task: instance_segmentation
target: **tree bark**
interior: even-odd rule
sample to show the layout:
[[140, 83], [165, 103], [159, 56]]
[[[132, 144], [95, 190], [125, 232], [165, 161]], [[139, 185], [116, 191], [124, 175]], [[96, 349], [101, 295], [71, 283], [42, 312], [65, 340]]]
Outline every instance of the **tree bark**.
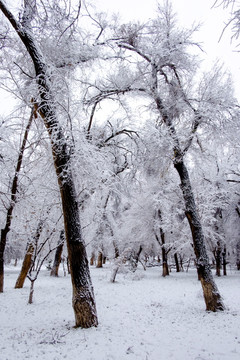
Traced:
[[[173, 142], [173, 164], [179, 176], [181, 182], [180, 187], [182, 191], [185, 204], [185, 212], [192, 233], [194, 252], [195, 252], [198, 276], [201, 281], [206, 306], [206, 310], [214, 311], [221, 310], [225, 308], [221, 297], [213, 278], [212, 274], [206, 249], [202, 227], [196, 206], [188, 171], [184, 162], [184, 155], [191, 145], [192, 136], [189, 137], [189, 141], [183, 152], [181, 149], [180, 144], [172, 118], [165, 107], [158, 93], [158, 88], [157, 67], [154, 62], [152, 65], [152, 75], [153, 81], [152, 90], [156, 105], [159, 112]], [[199, 116], [195, 111], [195, 121], [192, 132], [196, 132], [199, 122]]]
[[218, 240], [217, 245], [215, 249], [214, 254], [216, 262], [216, 275], [220, 277], [221, 275], [221, 257], [222, 249], [219, 241]]
[[176, 266], [176, 272], [180, 272], [180, 268], [178, 258], [178, 256], [176, 252], [174, 255], [174, 258]]
[[[158, 234], [155, 234], [155, 237], [157, 241], [161, 247], [162, 257], [162, 276], [164, 277], [169, 275], [169, 272], [167, 258], [167, 252], [165, 246], [165, 234], [162, 227], [160, 225], [159, 229], [160, 235], [160, 239]], [[157, 217], [159, 220], [161, 224], [162, 221], [162, 216], [161, 211], [159, 208], [156, 212], [155, 217]], [[161, 238], [161, 242], [160, 240]]]
[[98, 256], [96, 268], [102, 268], [103, 266], [103, 255], [101, 251], [99, 251]]
[[206, 305], [206, 310], [216, 312], [214, 311], [223, 310], [225, 308], [221, 297], [213, 278], [207, 253], [202, 228], [197, 210], [188, 172], [182, 158], [181, 157], [174, 161], [174, 166], [178, 172], [181, 182], [181, 188], [183, 193], [183, 197], [185, 202], [185, 211], [189, 224], [192, 234], [195, 255], [196, 257], [196, 264], [199, 278], [201, 282], [203, 290], [204, 297]]
[[7, 240], [7, 236], [9, 232], [11, 227], [12, 217], [13, 210], [15, 206], [17, 198], [18, 183], [18, 179], [22, 163], [23, 158], [23, 154], [25, 149], [29, 132], [32, 122], [34, 115], [34, 111], [32, 108], [31, 114], [26, 127], [22, 143], [20, 148], [16, 167], [15, 172], [12, 183], [11, 190], [11, 195], [10, 204], [7, 210], [6, 220], [5, 225], [3, 229], [1, 229], [0, 250], [0, 293], [2, 293], [4, 289], [4, 253]]
[[165, 248], [163, 244], [162, 247], [162, 276], [165, 277], [169, 275], [169, 271], [167, 259], [167, 253]]
[[227, 254], [226, 250], [226, 246], [225, 244], [222, 254], [223, 270], [223, 275], [226, 276], [227, 276], [227, 269], [226, 265], [227, 267], [226, 254]]
[[119, 257], [119, 251], [116, 241], [113, 241], [114, 251], [115, 255], [115, 259]]
[[30, 243], [27, 248], [27, 249], [23, 262], [21, 270], [15, 285], [15, 289], [18, 289], [23, 287], [23, 286], [29, 270], [31, 266], [33, 251], [34, 253], [34, 247], [32, 243]]
[[61, 196], [66, 240], [67, 245], [73, 292], [72, 301], [75, 317], [75, 323], [76, 327], [88, 328], [92, 326], [97, 326], [98, 323], [94, 296], [86, 252], [85, 243], [82, 236], [77, 198], [71, 167], [71, 149], [69, 149], [69, 145], [57, 118], [56, 111], [54, 105], [54, 99], [51, 93], [51, 81], [48, 75], [48, 67], [40, 50], [31, 34], [30, 24], [22, 24], [16, 21], [11, 12], [7, 9], [2, 1], [0, 1], [0, 9], [7, 18], [14, 28], [25, 46], [32, 60], [35, 70], [37, 83], [39, 91], [39, 97], [38, 112], [42, 118], [51, 140], [52, 153]]
[[53, 266], [50, 273], [50, 276], [53, 276], [58, 277], [58, 272], [61, 261], [61, 257], [63, 249], [64, 243], [64, 230], [62, 230], [60, 234], [59, 244], [58, 245], [56, 250], [55, 255]]
[[[240, 271], [240, 238], [237, 242], [236, 249], [236, 262], [237, 270]], [[236, 211], [239, 217], [240, 217], [240, 207], [239, 205], [236, 207]]]

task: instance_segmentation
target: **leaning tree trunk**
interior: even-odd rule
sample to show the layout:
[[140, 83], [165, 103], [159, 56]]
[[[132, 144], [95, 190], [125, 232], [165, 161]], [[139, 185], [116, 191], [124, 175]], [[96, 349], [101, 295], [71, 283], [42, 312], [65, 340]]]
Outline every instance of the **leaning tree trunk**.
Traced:
[[180, 187], [182, 191], [185, 204], [185, 213], [189, 223], [192, 234], [193, 244], [194, 248], [199, 279], [201, 280], [206, 307], [206, 309], [211, 311], [224, 310], [224, 305], [217, 287], [214, 281], [210, 266], [205, 244], [205, 242], [202, 227], [198, 213], [187, 168], [186, 167], [184, 161], [184, 155], [188, 149], [190, 147], [193, 135], [196, 131], [200, 120], [198, 114], [195, 112], [195, 122], [187, 145], [183, 152], [181, 149], [178, 137], [173, 122], [171, 115], [165, 107], [163, 102], [158, 93], [158, 80], [157, 76], [158, 70], [157, 64], [152, 63], [152, 78], [153, 80], [152, 89], [156, 104], [158, 110], [173, 142], [173, 164], [179, 175], [181, 183]]
[[33, 111], [32, 109], [31, 114], [26, 127], [22, 143], [20, 148], [18, 157], [17, 164], [11, 188], [11, 197], [10, 204], [7, 210], [6, 220], [5, 225], [3, 229], [1, 229], [0, 250], [0, 293], [3, 292], [4, 286], [4, 253], [7, 240], [7, 236], [10, 230], [11, 226], [13, 209], [14, 209], [16, 203], [16, 199], [18, 188], [18, 179], [22, 163], [23, 158], [23, 154], [25, 149], [29, 132], [32, 122], [34, 115], [34, 109]]
[[61, 261], [61, 259], [64, 243], [64, 230], [62, 230], [60, 234], [60, 236], [59, 243], [56, 250], [55, 255], [53, 266], [50, 273], [50, 276], [53, 276], [58, 277], [58, 272]]
[[186, 166], [181, 158], [174, 162], [174, 166], [178, 172], [181, 182], [181, 187], [185, 203], [185, 212], [191, 229], [196, 260], [198, 275], [202, 285], [204, 297], [206, 305], [206, 310], [213, 311], [224, 310], [224, 305], [217, 287], [214, 281], [210, 266], [205, 244], [202, 228], [196, 206], [194, 197], [191, 186], [189, 175]]
[[[29, 272], [30, 271], [31, 271], [35, 261], [37, 246], [40, 237], [43, 229], [44, 221], [40, 219], [34, 237], [31, 243], [28, 244], [26, 253], [23, 262], [21, 270], [18, 278], [15, 285], [15, 288], [22, 288], [24, 284], [26, 278]], [[34, 251], [35, 249], [35, 254], [33, 258]]]
[[30, 243], [27, 248], [27, 250], [23, 261], [21, 270], [15, 285], [15, 289], [18, 289], [23, 287], [23, 286], [29, 270], [31, 266], [33, 251], [34, 253], [34, 247], [32, 243]]
[[75, 317], [75, 323], [76, 327], [88, 328], [92, 326], [97, 326], [98, 323], [94, 296], [86, 252], [85, 243], [82, 236], [80, 222], [79, 211], [76, 192], [71, 167], [71, 150], [57, 118], [53, 97], [50, 89], [51, 83], [50, 76], [48, 76], [48, 68], [44, 58], [31, 33], [31, 8], [25, 9], [26, 13], [21, 24], [16, 20], [11, 12], [7, 9], [2, 1], [0, 1], [0, 9], [7, 18], [14, 28], [25, 46], [32, 60], [35, 69], [36, 77], [39, 93], [39, 104], [36, 104], [38, 111], [42, 118], [51, 140], [52, 153], [61, 196], [66, 239], [73, 291], [72, 301]]

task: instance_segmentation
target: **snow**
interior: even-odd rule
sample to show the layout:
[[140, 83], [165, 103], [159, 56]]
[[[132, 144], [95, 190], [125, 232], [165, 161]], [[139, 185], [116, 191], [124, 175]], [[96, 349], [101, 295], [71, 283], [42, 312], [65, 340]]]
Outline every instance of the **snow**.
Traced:
[[41, 272], [35, 284], [33, 304], [27, 305], [30, 283], [27, 279], [23, 289], [13, 289], [20, 267], [10, 265], [5, 267], [5, 292], [0, 295], [0, 360], [34, 359], [49, 360], [71, 359], [88, 360], [157, 360], [161, 359], [186, 360], [236, 360], [240, 358], [240, 328], [239, 324], [240, 306], [240, 273], [230, 269], [227, 277], [215, 278], [220, 291], [224, 298], [224, 302], [228, 310], [217, 313], [210, 313], [206, 312], [200, 284], [197, 280], [196, 272], [193, 268], [187, 273], [179, 273], [171, 272], [169, 277], [163, 278], [159, 267], [149, 268], [145, 272], [141, 267], [133, 274], [128, 272], [117, 274], [116, 283], [110, 283], [111, 271], [110, 264], [102, 269], [91, 268], [91, 274], [94, 287], [100, 325], [96, 328], [86, 329], [74, 329], [74, 316], [71, 304], [71, 283], [69, 274], [64, 278], [61, 268], [59, 272], [60, 278], [50, 277], [47, 269]]

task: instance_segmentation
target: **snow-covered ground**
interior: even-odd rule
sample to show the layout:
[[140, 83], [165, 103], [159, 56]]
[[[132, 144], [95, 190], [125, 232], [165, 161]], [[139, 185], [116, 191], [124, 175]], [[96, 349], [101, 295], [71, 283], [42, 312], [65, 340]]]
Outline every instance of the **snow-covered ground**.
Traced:
[[95, 290], [99, 321], [99, 327], [90, 329], [75, 329], [73, 311], [71, 305], [71, 282], [68, 274], [65, 278], [61, 270], [58, 278], [51, 278], [47, 269], [41, 272], [35, 284], [34, 302], [31, 306], [27, 304], [29, 292], [29, 283], [27, 279], [23, 289], [15, 290], [14, 284], [20, 269], [10, 265], [5, 268], [5, 292], [0, 295], [0, 360], [34, 359], [49, 360], [73, 359], [80, 360], [170, 360], [240, 360], [240, 272], [230, 271], [227, 277], [215, 278], [228, 310], [218, 313], [206, 313], [201, 287], [194, 270], [187, 273], [178, 273], [172, 272], [170, 276], [166, 278], [161, 277], [161, 270], [157, 267], [144, 270], [140, 267], [135, 274], [127, 273], [118, 274], [114, 284], [110, 283], [110, 266], [101, 269], [91, 268], [92, 278]]

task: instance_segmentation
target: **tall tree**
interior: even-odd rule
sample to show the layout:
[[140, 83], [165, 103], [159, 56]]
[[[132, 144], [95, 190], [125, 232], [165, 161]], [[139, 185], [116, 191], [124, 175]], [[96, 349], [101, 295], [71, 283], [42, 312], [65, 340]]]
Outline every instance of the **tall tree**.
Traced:
[[5, 5], [3, 1], [0, 1], [0, 8], [2, 12], [11, 24], [27, 50], [33, 64], [35, 71], [36, 81], [38, 89], [38, 98], [35, 104], [48, 132], [51, 141], [52, 153], [61, 196], [67, 247], [71, 274], [73, 293], [72, 301], [75, 317], [75, 321], [76, 327], [80, 327], [87, 328], [93, 326], [97, 326], [98, 321], [97, 318], [95, 301], [86, 252], [85, 243], [82, 237], [78, 206], [73, 176], [71, 168], [71, 154], [72, 150], [58, 120], [53, 94], [51, 88], [51, 66], [47, 63], [36, 38], [33, 33], [31, 23], [36, 15], [36, 9], [37, 5], [35, 1], [27, 0], [24, 3], [24, 10], [21, 22], [15, 19], [14, 15], [10, 11]]
[[[226, 92], [220, 71], [216, 70], [214, 74], [206, 76], [200, 84], [198, 92], [192, 82], [197, 66], [195, 59], [188, 50], [189, 45], [196, 45], [192, 40], [194, 29], [182, 30], [176, 27], [176, 23], [170, 6], [167, 1], [165, 8], [159, 8], [159, 14], [157, 18], [144, 25], [130, 23], [120, 26], [116, 30], [110, 41], [115, 43], [118, 49], [118, 57], [121, 58], [118, 69], [113, 69], [112, 77], [108, 74], [108, 79], [97, 86], [92, 100], [93, 105], [108, 97], [118, 97], [128, 93], [135, 94], [139, 93], [149, 100], [150, 104], [151, 115], [158, 118], [156, 125], [160, 133], [165, 131], [165, 134], [168, 138], [171, 154], [172, 163], [180, 179], [180, 185], [185, 205], [185, 212], [191, 231], [198, 273], [202, 286], [207, 310], [215, 311], [224, 309], [223, 302], [213, 278], [207, 253], [203, 230], [198, 211], [187, 165], [187, 156], [199, 128], [209, 122], [222, 120], [233, 105], [233, 100], [230, 89]], [[132, 61], [128, 61], [132, 55]]]

